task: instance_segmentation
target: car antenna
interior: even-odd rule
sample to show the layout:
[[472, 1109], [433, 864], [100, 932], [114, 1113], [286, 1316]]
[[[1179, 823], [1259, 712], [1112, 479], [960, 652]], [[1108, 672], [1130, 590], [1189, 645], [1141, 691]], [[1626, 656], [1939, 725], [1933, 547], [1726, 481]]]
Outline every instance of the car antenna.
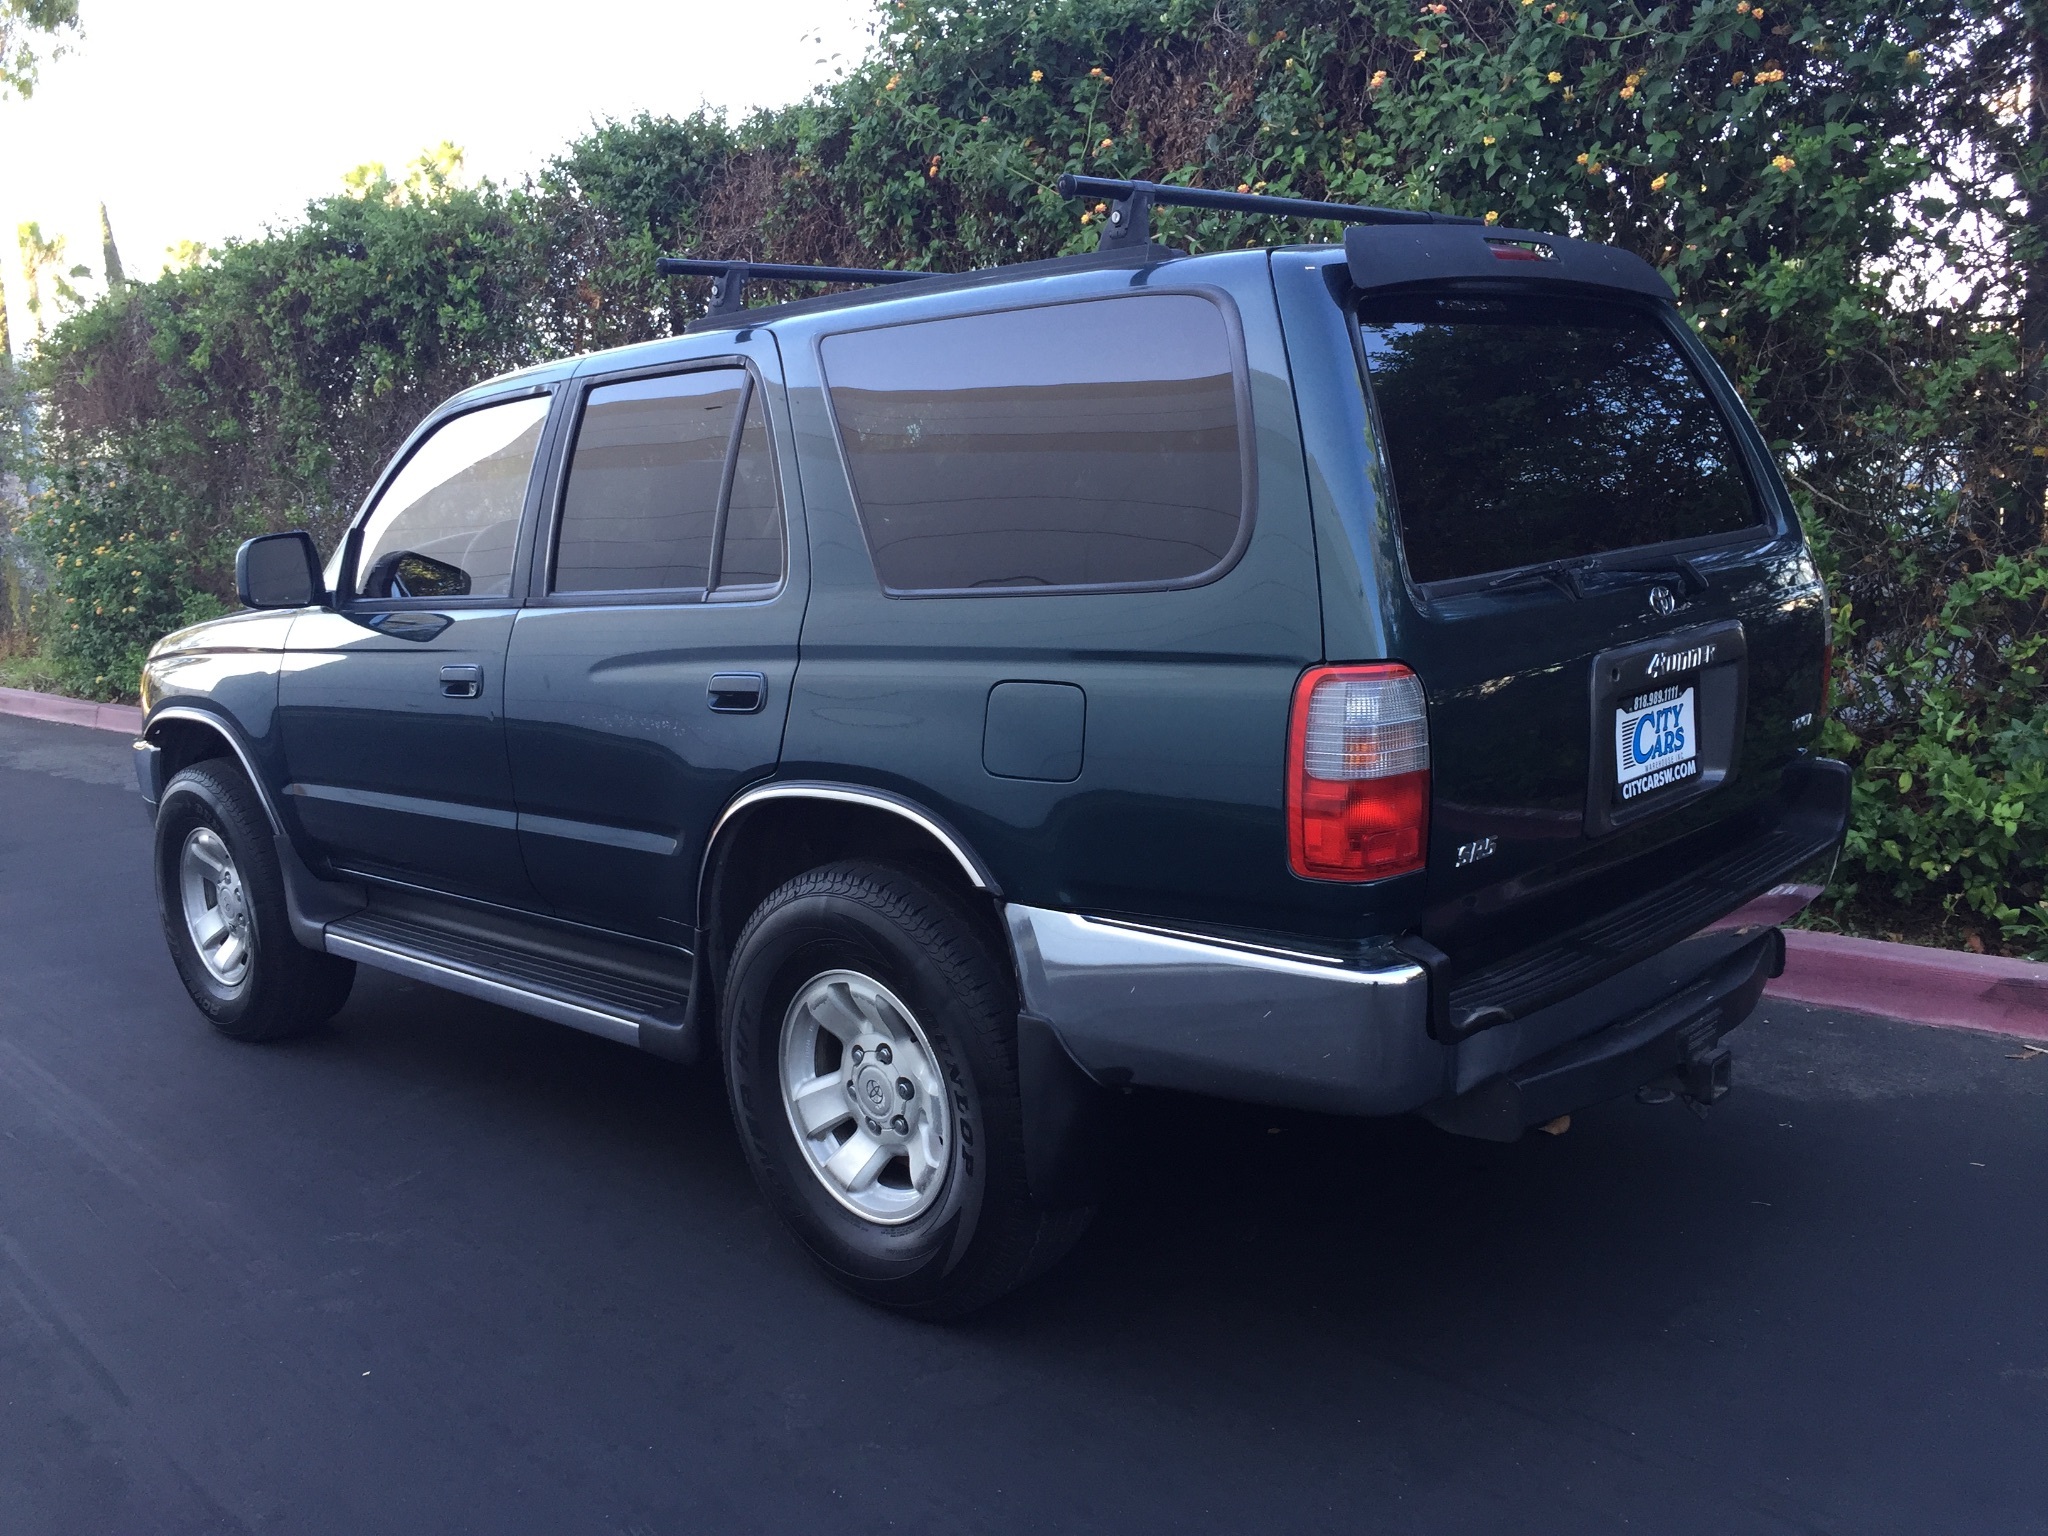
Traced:
[[804, 281], [852, 284], [887, 284], [922, 280], [939, 274], [920, 271], [759, 262], [740, 259], [715, 259], [660, 257], [655, 265], [662, 276], [711, 276], [714, 280], [708, 314], [717, 315], [736, 313], [743, 309], [746, 284], [752, 279]]
[[1421, 211], [1346, 204], [1068, 173], [1059, 178], [1055, 189], [1063, 198], [1092, 197], [1108, 199], [1110, 206], [1101, 228], [1099, 250], [1141, 248], [1150, 242], [1149, 219], [1154, 204], [1359, 224], [1424, 224], [1483, 225], [1483, 219]]

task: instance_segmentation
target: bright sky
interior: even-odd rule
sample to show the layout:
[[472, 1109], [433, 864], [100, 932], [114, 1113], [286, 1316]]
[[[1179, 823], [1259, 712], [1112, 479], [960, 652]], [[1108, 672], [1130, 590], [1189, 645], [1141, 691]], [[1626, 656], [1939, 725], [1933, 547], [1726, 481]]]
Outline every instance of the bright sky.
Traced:
[[0, 248], [17, 346], [27, 334], [15, 226], [29, 219], [67, 238], [66, 265], [86, 264], [101, 279], [98, 203], [106, 201], [127, 275], [152, 278], [176, 243], [253, 236], [339, 186], [349, 168], [378, 159], [397, 172], [424, 148], [447, 138], [466, 150], [465, 176], [514, 181], [597, 120], [649, 111], [681, 116], [703, 103], [732, 112], [790, 103], [856, 60], [869, 40], [866, 0], [587, 0], [569, 5], [522, 0], [82, 0], [85, 41], [45, 70], [32, 100], [0, 102]]

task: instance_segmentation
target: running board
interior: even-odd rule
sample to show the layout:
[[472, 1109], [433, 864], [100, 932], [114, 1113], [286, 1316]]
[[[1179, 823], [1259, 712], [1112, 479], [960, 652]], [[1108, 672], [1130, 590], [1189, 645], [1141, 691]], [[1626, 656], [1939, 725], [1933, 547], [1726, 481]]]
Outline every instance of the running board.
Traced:
[[372, 908], [326, 924], [323, 943], [328, 953], [634, 1046], [644, 1044], [642, 1025], [672, 1033], [683, 1018], [689, 990], [682, 978], [663, 975], [653, 966], [637, 964], [599, 965], [509, 935], [431, 922]]

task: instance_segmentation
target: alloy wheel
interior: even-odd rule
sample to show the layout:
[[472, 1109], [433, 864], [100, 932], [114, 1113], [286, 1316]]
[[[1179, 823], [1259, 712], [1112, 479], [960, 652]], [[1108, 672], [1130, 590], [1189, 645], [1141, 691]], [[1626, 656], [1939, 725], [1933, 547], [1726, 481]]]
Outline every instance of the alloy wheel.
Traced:
[[799, 988], [786, 1011], [781, 1031], [779, 1082], [790, 1124], [814, 1174], [836, 1201], [861, 1218], [884, 1225], [899, 1225], [930, 1209], [942, 1192], [953, 1149], [952, 1106], [935, 1054], [911, 1011], [880, 982], [853, 970], [832, 970], [816, 976]]

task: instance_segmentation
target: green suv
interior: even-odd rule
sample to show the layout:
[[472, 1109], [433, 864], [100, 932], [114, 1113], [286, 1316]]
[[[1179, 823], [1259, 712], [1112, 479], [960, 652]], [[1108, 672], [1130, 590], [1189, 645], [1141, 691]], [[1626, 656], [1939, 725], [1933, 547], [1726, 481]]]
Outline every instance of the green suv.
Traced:
[[[958, 1315], [1011, 1289], [1071, 1246], [1097, 1197], [1103, 1133], [1127, 1091], [1152, 1087], [1367, 1117], [1418, 1112], [1451, 1131], [1499, 1139], [1650, 1084], [1708, 1103], [1728, 1089], [1728, 1034], [1783, 963], [1782, 922], [1824, 884], [1846, 822], [1847, 770], [1814, 754], [1829, 670], [1825, 593], [1765, 443], [1651, 267], [1612, 247], [1428, 216], [1307, 205], [1353, 223], [1343, 242], [1190, 255], [1146, 242], [1148, 203], [1201, 197], [1296, 212], [1281, 200], [1092, 181], [1116, 206], [1099, 253], [953, 276], [722, 265], [714, 311], [675, 338], [550, 364], [480, 384], [440, 406], [401, 448], [324, 564], [304, 533], [252, 540], [237, 562], [245, 612], [170, 635], [150, 655], [137, 769], [153, 814], [163, 927], [191, 997], [221, 1031], [259, 1041], [314, 1027], [342, 1006], [357, 964], [385, 969], [724, 1072], [744, 1149], [767, 1200], [826, 1271], [862, 1297], [921, 1316]], [[745, 309], [744, 283], [793, 275], [866, 281], [858, 291]]]

